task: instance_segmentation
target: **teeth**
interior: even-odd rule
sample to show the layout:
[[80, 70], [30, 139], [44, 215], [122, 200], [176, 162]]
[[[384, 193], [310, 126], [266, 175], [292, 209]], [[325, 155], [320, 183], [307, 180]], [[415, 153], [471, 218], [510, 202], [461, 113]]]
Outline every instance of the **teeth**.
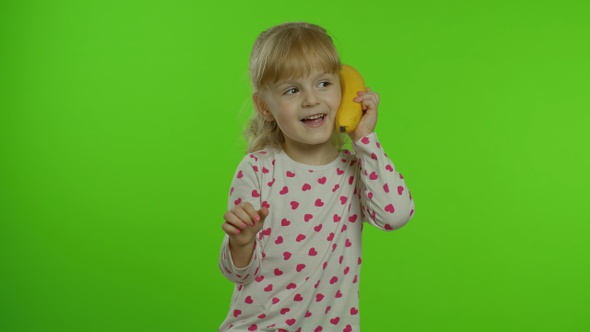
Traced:
[[321, 114], [317, 114], [319, 115], [315, 115], [308, 117], [304, 118], [304, 120], [313, 120], [321, 118], [325, 115]]

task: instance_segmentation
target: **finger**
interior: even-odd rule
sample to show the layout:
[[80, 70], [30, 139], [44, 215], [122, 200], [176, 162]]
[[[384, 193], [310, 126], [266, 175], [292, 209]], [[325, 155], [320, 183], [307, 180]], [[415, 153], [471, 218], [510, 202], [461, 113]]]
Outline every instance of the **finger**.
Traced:
[[259, 217], [260, 215], [260, 222], [264, 222], [269, 213], [269, 210], [266, 208], [261, 208], [258, 212]]
[[229, 236], [237, 235], [241, 233], [241, 231], [240, 229], [235, 227], [227, 222], [222, 224], [222, 228], [226, 234], [231, 235]]
[[238, 206], [232, 211], [236, 216], [238, 218], [239, 218], [241, 222], [247, 225], [252, 226], [254, 222], [249, 213], [245, 210], [244, 206]]
[[245, 222], [252, 226], [261, 219], [258, 212], [251, 204], [246, 202], [247, 203], [244, 203], [242, 207], [243, 207], [244, 211], [248, 216], [249, 221], [248, 221], [244, 219]]
[[226, 222], [226, 223], [232, 226], [237, 229], [243, 229], [247, 227], [246, 223], [233, 211], [228, 211], [224, 214], [224, 218]]
[[365, 95], [359, 96], [355, 98], [355, 101], [361, 103], [365, 109], [368, 105], [372, 105], [376, 106], [379, 102], [379, 98], [377, 94], [373, 93], [366, 93]]

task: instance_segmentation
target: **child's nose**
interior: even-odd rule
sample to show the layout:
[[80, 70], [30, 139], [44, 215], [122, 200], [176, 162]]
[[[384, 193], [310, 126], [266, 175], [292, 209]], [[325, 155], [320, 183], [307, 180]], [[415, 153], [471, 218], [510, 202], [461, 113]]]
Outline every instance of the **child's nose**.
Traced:
[[307, 90], [309, 91], [304, 92], [303, 105], [305, 107], [313, 106], [319, 103], [319, 99], [316, 92], [312, 90]]

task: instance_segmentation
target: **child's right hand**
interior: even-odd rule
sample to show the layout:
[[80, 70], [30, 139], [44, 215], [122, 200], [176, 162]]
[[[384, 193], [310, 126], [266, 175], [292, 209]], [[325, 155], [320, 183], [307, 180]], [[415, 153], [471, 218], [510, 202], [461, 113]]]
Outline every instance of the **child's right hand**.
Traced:
[[225, 222], [222, 226], [223, 230], [229, 235], [232, 244], [239, 246], [243, 246], [254, 243], [257, 233], [262, 229], [264, 221], [268, 215], [269, 212], [267, 208], [261, 208], [260, 210], [256, 211], [252, 205], [246, 201], [229, 210], [224, 215]]

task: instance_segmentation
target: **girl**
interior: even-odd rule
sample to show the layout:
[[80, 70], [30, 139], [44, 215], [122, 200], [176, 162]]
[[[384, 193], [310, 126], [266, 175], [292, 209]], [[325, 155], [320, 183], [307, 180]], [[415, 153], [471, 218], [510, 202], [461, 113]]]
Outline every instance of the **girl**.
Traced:
[[340, 60], [331, 39], [320, 26], [304, 23], [285, 23], [263, 32], [255, 42], [250, 61], [250, 75], [252, 83], [255, 112], [247, 133], [249, 141], [248, 153], [237, 168], [230, 190], [228, 207], [222, 227], [226, 234], [222, 244], [219, 263], [222, 274], [235, 284], [230, 310], [219, 331], [359, 331], [358, 285], [361, 262], [361, 234], [364, 221], [382, 230], [395, 230], [407, 223], [414, 213], [414, 203], [403, 179], [385, 153], [374, 131], [377, 119], [379, 95], [369, 89], [358, 94], [354, 101], [361, 103], [365, 112], [357, 129], [349, 135], [355, 152], [342, 149], [343, 137], [334, 128], [335, 115], [341, 100], [341, 89], [339, 79]]

